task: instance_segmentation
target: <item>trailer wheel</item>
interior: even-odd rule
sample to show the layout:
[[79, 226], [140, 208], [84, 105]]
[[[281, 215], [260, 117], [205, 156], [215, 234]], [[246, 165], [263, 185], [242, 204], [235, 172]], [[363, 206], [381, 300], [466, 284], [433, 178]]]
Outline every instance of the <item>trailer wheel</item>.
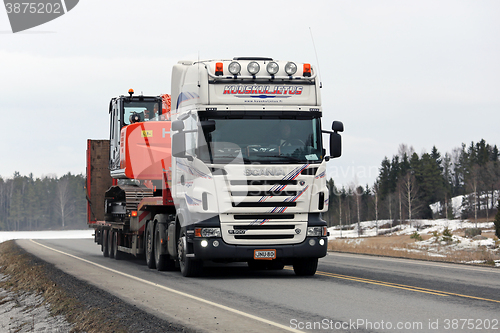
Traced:
[[101, 234], [102, 234], [101, 245], [101, 247], [103, 254], [104, 257], [108, 257], [109, 254], [108, 249], [108, 230], [103, 230]]
[[161, 254], [161, 245], [162, 247], [161, 238], [161, 223], [156, 223], [154, 236], [154, 247], [155, 261], [156, 267], [158, 271], [170, 271], [175, 270], [175, 261], [171, 259], [168, 254]]
[[113, 250], [114, 246], [114, 238], [113, 236], [115, 232], [111, 229], [108, 232], [108, 254], [109, 258], [114, 258], [114, 254]]
[[153, 237], [154, 231], [154, 224], [155, 223], [151, 222], [147, 224], [146, 232], [145, 253], [147, 266], [151, 269], [157, 268], [156, 267], [156, 265], [154, 255], [154, 235]]
[[297, 276], [312, 276], [316, 273], [318, 262], [318, 258], [296, 258], [293, 262], [293, 267], [294, 271]]
[[119, 232], [118, 231], [114, 231], [113, 234], [113, 250], [112, 250], [115, 260], [119, 260], [123, 259], [123, 253], [120, 251], [118, 249]]
[[203, 262], [199, 260], [196, 260], [190, 257], [187, 257], [187, 240], [186, 236], [185, 231], [182, 231], [178, 240], [178, 246], [177, 250], [180, 269], [183, 276], [188, 277], [193, 277], [201, 275], [203, 267]]

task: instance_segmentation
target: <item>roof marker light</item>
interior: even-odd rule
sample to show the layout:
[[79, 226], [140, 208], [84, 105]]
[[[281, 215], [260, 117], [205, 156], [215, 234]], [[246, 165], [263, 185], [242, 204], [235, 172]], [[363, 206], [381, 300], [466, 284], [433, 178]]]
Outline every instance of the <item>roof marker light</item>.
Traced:
[[228, 67], [229, 72], [234, 75], [238, 75], [239, 74], [241, 69], [241, 65], [237, 62], [234, 61], [230, 63]]
[[296, 64], [292, 62], [288, 62], [285, 66], [285, 72], [290, 76], [294, 75], [297, 71], [297, 66]]
[[266, 68], [267, 72], [271, 75], [275, 75], [277, 73], [279, 69], [279, 65], [275, 62], [269, 62]]
[[217, 62], [215, 66], [215, 74], [216, 76], [220, 76], [223, 75], [223, 63], [221, 62]]
[[256, 75], [260, 70], [260, 66], [257, 62], [253, 61], [247, 65], [247, 71], [252, 75]]
[[306, 77], [310, 77], [311, 75], [311, 65], [306, 63], [306, 64], [303, 65], [303, 76]]

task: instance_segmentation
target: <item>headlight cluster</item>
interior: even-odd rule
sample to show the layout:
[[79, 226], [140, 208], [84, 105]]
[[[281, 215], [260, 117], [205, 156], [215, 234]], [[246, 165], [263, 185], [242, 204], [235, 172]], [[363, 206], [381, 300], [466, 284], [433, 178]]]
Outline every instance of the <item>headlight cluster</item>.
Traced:
[[195, 237], [202, 237], [206, 238], [215, 237], [221, 237], [221, 229], [219, 228], [195, 228]]
[[319, 227], [308, 227], [307, 230], [307, 236], [313, 236], [317, 237], [326, 236], [327, 234], [327, 227], [325, 226], [321, 226], [323, 227], [317, 226]]

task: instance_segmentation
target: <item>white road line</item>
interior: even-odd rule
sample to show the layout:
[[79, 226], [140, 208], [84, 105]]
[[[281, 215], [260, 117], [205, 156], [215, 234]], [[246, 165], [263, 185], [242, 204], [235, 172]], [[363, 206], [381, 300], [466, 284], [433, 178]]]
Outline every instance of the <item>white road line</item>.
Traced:
[[47, 246], [37, 242], [31, 239], [30, 241], [40, 246], [56, 252], [70, 257], [84, 262], [109, 271], [129, 278], [164, 290], [173, 293], [210, 305], [254, 320], [259, 321], [266, 324], [271, 325], [284, 330], [292, 332], [301, 332], [301, 331], [260, 317], [237, 310], [214, 302], [173, 289], [130, 275], [107, 267], [82, 258], [76, 256], [53, 248]]
[[404, 261], [405, 263], [409, 263], [413, 264], [426, 266], [441, 267], [445, 266], [449, 268], [453, 268], [467, 270], [483, 272], [500, 273], [500, 269], [492, 268], [484, 268], [472, 267], [459, 264], [450, 263], [444, 262], [443, 263], [433, 262], [432, 263], [428, 262], [411, 259], [399, 258], [382, 257], [372, 256], [371, 255], [367, 256], [362, 254], [347, 253], [345, 254], [337, 252], [333, 253], [329, 251], [328, 255], [338, 256], [342, 257], [357, 256], [372, 260], [387, 261]]

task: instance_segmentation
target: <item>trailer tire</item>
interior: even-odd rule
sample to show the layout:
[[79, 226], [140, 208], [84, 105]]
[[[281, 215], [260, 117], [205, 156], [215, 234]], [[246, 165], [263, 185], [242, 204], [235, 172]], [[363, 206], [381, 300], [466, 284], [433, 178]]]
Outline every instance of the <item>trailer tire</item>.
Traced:
[[114, 254], [113, 250], [114, 246], [114, 239], [113, 234], [115, 233], [111, 228], [108, 232], [108, 254], [109, 258], [114, 258]]
[[101, 247], [103, 254], [104, 257], [108, 257], [109, 254], [108, 249], [108, 230], [103, 230], [101, 234], [102, 234], [101, 245]]
[[146, 229], [145, 244], [145, 251], [146, 261], [148, 268], [152, 269], [156, 268], [156, 265], [154, 255], [154, 222], [150, 221], [152, 222], [149, 222]]
[[113, 250], [112, 250], [115, 260], [119, 260], [123, 259], [123, 254], [122, 252], [118, 250], [118, 244], [119, 232], [117, 231], [113, 231]]
[[174, 260], [172, 260], [168, 254], [161, 254], [161, 245], [162, 247], [161, 238], [161, 224], [156, 222], [154, 237], [154, 249], [155, 261], [156, 267], [158, 271], [172, 271], [176, 269]]
[[294, 271], [297, 276], [311, 276], [315, 275], [317, 268], [318, 262], [318, 258], [296, 258], [293, 262], [293, 267]]
[[196, 260], [193, 258], [186, 256], [187, 248], [187, 239], [185, 231], [181, 231], [178, 241], [178, 245], [177, 249], [178, 257], [179, 264], [182, 275], [186, 277], [195, 277], [201, 275], [203, 268], [203, 262], [200, 260]]

